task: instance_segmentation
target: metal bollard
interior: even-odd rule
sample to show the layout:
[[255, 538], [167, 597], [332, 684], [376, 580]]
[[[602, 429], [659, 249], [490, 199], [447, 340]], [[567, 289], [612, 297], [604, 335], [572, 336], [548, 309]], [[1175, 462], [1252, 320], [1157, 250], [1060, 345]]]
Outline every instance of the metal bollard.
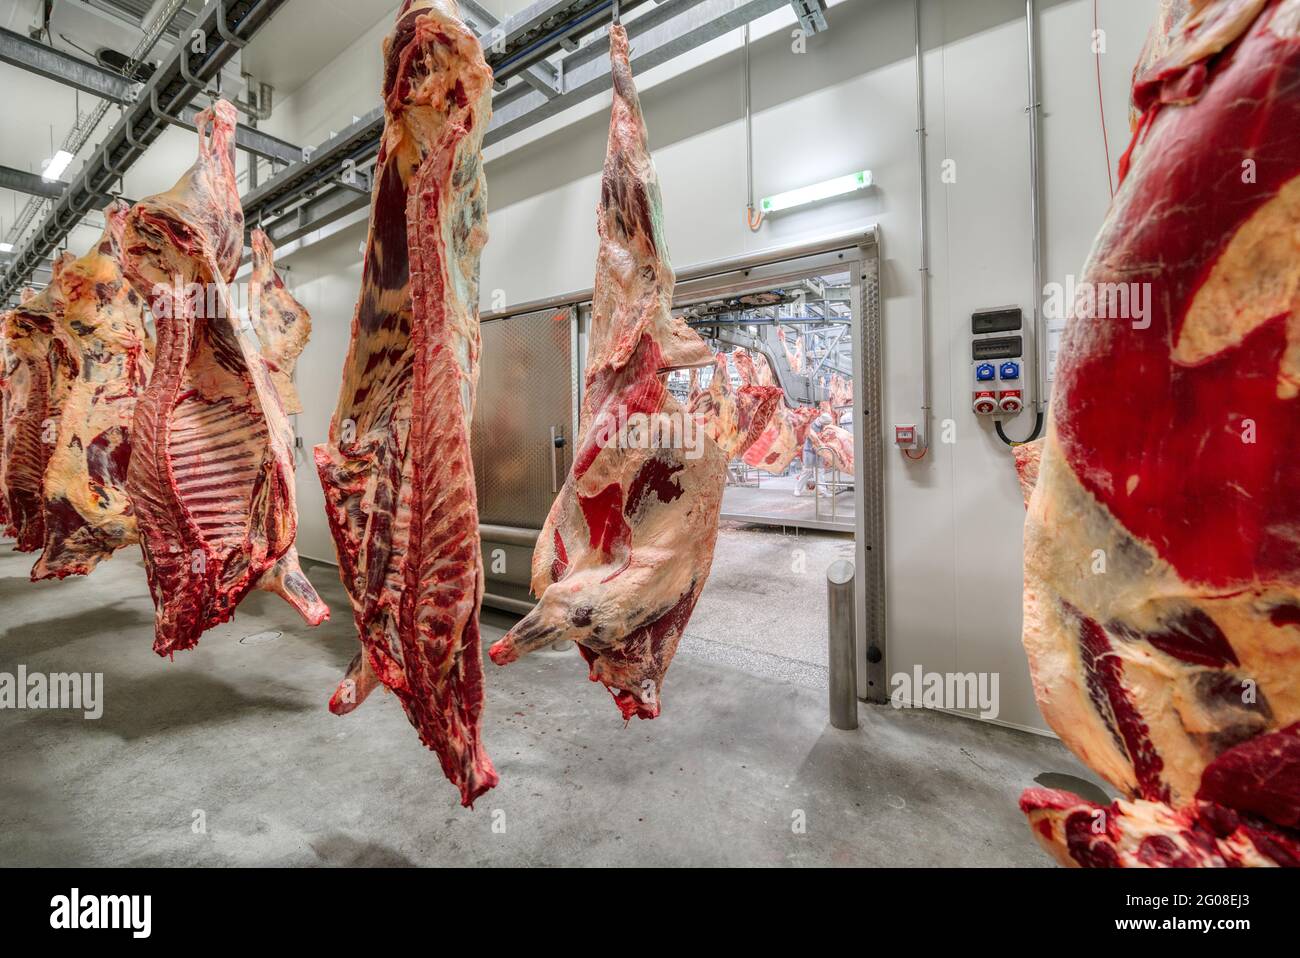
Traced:
[[851, 730], [858, 727], [857, 710], [855, 627], [854, 564], [847, 560], [836, 560], [828, 570], [829, 701], [831, 725], [838, 729]]

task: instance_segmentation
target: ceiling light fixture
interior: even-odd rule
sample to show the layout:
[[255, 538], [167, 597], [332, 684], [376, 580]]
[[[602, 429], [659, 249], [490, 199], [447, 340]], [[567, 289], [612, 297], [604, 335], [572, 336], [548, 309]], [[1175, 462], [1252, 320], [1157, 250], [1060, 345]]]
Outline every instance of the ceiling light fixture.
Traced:
[[58, 181], [63, 172], [67, 169], [73, 158], [72, 154], [65, 150], [58, 150], [46, 165], [42, 174], [42, 179], [47, 182], [53, 182]]
[[0, 253], [11, 253], [14, 251], [14, 247], [12, 243], [4, 242], [0, 242]]
[[863, 170], [761, 199], [760, 206], [762, 213], [769, 214], [864, 189], [873, 185], [873, 176], [871, 171]]

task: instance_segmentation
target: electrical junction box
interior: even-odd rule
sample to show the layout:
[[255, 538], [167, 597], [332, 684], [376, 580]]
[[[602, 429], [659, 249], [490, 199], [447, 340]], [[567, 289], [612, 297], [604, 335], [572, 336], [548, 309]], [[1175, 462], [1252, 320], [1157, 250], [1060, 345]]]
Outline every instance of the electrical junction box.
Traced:
[[978, 311], [971, 317], [972, 347], [972, 410], [980, 416], [1014, 415], [1024, 408], [1024, 360], [1023, 314], [1019, 306]]

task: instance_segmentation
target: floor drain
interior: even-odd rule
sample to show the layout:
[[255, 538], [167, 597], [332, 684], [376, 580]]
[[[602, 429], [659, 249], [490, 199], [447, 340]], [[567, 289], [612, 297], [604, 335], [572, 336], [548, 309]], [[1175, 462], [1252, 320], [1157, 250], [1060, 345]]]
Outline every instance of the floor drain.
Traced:
[[249, 645], [263, 644], [277, 640], [282, 637], [282, 633], [278, 631], [266, 631], [246, 636], [240, 639], [240, 644]]

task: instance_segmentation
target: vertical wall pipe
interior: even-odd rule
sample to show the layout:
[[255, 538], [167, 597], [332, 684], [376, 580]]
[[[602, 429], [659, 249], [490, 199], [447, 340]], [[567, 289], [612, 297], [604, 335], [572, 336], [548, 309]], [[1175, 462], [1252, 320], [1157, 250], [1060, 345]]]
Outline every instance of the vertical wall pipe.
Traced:
[[744, 106], [746, 141], [747, 203], [747, 211], [751, 225], [754, 208], [753, 161], [753, 138], [750, 45], [750, 26], [748, 22], [744, 25]]
[[1042, 414], [1048, 405], [1046, 333], [1042, 307], [1044, 291], [1040, 134], [1041, 120], [1041, 104], [1039, 96], [1039, 74], [1036, 7], [1035, 0], [1026, 0], [1027, 57], [1028, 65], [1030, 177], [1032, 234], [1033, 283], [1033, 335], [1036, 358], [1036, 404], [1038, 413]]
[[920, 227], [919, 234], [920, 250], [919, 255], [921, 347], [920, 357], [921, 420], [918, 425], [920, 450], [928, 449], [930, 444], [930, 427], [932, 415], [932, 395], [930, 375], [931, 327], [929, 241], [929, 214], [926, 112], [924, 98], [923, 58], [921, 8], [921, 0], [914, 0], [915, 32], [916, 112]]

